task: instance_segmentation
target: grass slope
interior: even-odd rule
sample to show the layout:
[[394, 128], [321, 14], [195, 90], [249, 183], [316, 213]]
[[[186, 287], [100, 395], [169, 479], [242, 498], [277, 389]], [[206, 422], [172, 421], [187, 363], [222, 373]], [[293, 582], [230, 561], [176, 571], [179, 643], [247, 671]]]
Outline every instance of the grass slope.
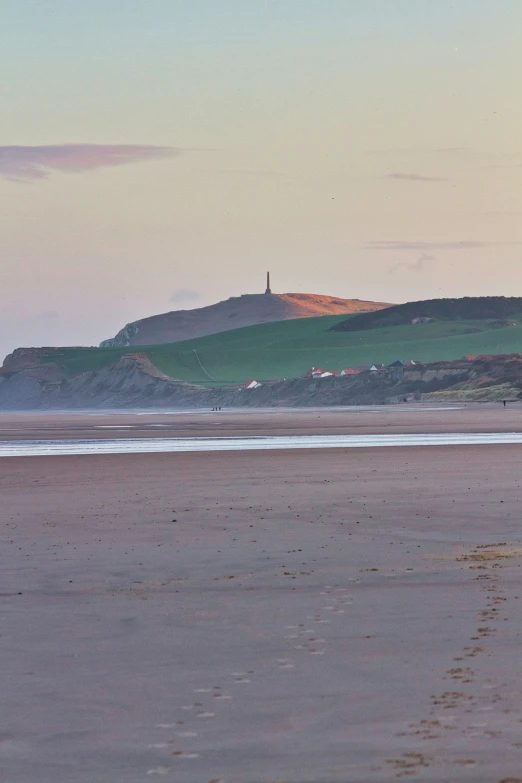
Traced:
[[[413, 359], [426, 362], [459, 358], [466, 354], [497, 353], [512, 353], [522, 351], [522, 314], [511, 318], [517, 325], [501, 329], [491, 327], [489, 321], [451, 321], [414, 325], [405, 325], [359, 332], [330, 332], [331, 327], [347, 317], [342, 315], [300, 319], [252, 326], [187, 341], [155, 346], [133, 346], [126, 348], [61, 348], [49, 355], [48, 360], [56, 362], [67, 375], [75, 375], [86, 370], [99, 369], [116, 361], [120, 356], [137, 352], [146, 354], [160, 371], [174, 378], [209, 385], [237, 383], [247, 378], [254, 378], [260, 381], [301, 376], [312, 366], [337, 370], [346, 367], [377, 362], [386, 364], [398, 359]], [[212, 378], [211, 382], [198, 363], [198, 359]], [[481, 329], [475, 333], [468, 333], [472, 329]]]
[[376, 312], [360, 313], [333, 326], [334, 331], [357, 331], [390, 327], [409, 324], [416, 317], [428, 317], [444, 321], [499, 319], [506, 319], [519, 314], [522, 310], [522, 297], [465, 297], [452, 299], [442, 298], [412, 302], [392, 306]]

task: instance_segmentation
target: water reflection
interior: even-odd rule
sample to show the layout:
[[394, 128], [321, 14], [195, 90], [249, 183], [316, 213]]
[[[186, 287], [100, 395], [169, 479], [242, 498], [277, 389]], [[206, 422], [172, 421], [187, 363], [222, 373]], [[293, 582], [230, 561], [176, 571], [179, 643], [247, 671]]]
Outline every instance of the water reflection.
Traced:
[[413, 434], [323, 435], [307, 435], [252, 437], [180, 438], [161, 438], [46, 441], [22, 441], [0, 442], [0, 457], [42, 456], [49, 455], [77, 455], [143, 453], [192, 452], [299, 449], [425, 446], [522, 444], [522, 433], [419, 433]]

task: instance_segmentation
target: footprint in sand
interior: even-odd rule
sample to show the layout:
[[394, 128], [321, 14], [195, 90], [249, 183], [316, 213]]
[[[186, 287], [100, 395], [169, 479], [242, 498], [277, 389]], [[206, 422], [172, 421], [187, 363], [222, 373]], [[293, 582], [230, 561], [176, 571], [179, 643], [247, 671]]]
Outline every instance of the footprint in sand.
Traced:
[[174, 757], [182, 759], [195, 759], [199, 757], [199, 754], [195, 753], [190, 753], [182, 751], [176, 751], [171, 754]]
[[[300, 639], [305, 643], [293, 645], [295, 649], [303, 649], [311, 655], [324, 655], [324, 650], [317, 647], [326, 644], [326, 640], [314, 638], [314, 628], [304, 628], [304, 624], [294, 625], [286, 625], [287, 630], [294, 633], [287, 633], [283, 640], [290, 642]], [[341, 595], [331, 597], [331, 603], [323, 609], [337, 615], [345, 612], [341, 607], [353, 603], [351, 595], [345, 595], [346, 588], [336, 588]], [[209, 720], [216, 717], [216, 713], [205, 709], [197, 710], [204, 705], [196, 701], [194, 704], [181, 705], [180, 709], [189, 712], [193, 712], [194, 718], [201, 720]], [[232, 696], [221, 692], [221, 686], [195, 688], [193, 692], [197, 694], [211, 694], [213, 699], [220, 700], [231, 700]], [[236, 684], [247, 684], [251, 682], [250, 676], [255, 672], [249, 671], [235, 671], [231, 673]], [[171, 754], [176, 760], [190, 760], [200, 758], [198, 753], [181, 750], [176, 750]], [[292, 669], [296, 666], [290, 657], [276, 659], [277, 666], [282, 669]], [[147, 771], [149, 775], [166, 775], [172, 772], [172, 767], [160, 766]], [[186, 730], [176, 732], [179, 739], [198, 738], [198, 732]], [[327, 623], [331, 622], [318, 614], [306, 616], [307, 620], [317, 623]], [[174, 723], [165, 723], [157, 724], [158, 728], [168, 729], [177, 728], [184, 721], [178, 721]], [[168, 742], [158, 742], [147, 746], [152, 749], [162, 750], [172, 744]], [[222, 778], [216, 778], [207, 783], [226, 783]], [[334, 587], [328, 586], [326, 590], [331, 591]], [[323, 594], [330, 595], [330, 591]]]

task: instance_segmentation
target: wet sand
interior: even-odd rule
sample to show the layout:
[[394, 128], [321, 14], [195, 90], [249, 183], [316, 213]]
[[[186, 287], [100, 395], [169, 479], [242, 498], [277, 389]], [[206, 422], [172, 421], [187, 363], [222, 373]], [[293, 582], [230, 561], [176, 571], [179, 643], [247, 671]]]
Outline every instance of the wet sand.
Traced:
[[0, 441], [24, 439], [53, 439], [149, 437], [197, 437], [307, 434], [307, 435], [439, 432], [522, 432], [522, 402], [510, 403], [504, 409], [501, 403], [470, 404], [439, 406], [421, 403], [387, 406], [322, 408], [230, 409], [214, 412], [209, 410], [177, 411], [150, 410], [130, 411], [0, 412]]
[[[7, 783], [117, 783], [162, 779], [183, 783], [317, 783], [374, 783], [399, 779], [493, 783], [522, 777], [522, 690], [520, 680], [522, 601], [520, 512], [522, 449], [518, 446], [447, 447], [230, 453], [5, 458], [0, 465], [3, 529], [0, 598], [3, 611], [0, 656], [3, 700], [0, 759]], [[515, 432], [516, 407], [495, 410], [483, 425], [500, 432], [498, 410]], [[450, 412], [472, 431], [481, 431], [460, 412]]]

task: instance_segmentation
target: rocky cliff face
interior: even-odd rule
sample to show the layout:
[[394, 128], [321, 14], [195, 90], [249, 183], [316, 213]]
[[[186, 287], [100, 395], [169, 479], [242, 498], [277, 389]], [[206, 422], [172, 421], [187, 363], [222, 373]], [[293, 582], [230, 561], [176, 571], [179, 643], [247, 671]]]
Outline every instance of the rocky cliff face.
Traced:
[[43, 357], [53, 353], [57, 349], [48, 347], [42, 347], [40, 348], [17, 348], [12, 353], [7, 355], [3, 362], [1, 372], [11, 372], [11, 371], [40, 366]]
[[114, 337], [102, 342], [99, 347], [124, 347], [132, 345], [146, 345], [170, 343], [258, 324], [299, 318], [373, 311], [387, 307], [385, 303], [363, 301], [356, 299], [347, 300], [334, 297], [310, 294], [262, 294], [234, 297], [210, 306], [191, 310], [174, 311], [149, 317], [128, 324]]
[[240, 390], [236, 387], [223, 389], [209, 389], [175, 380], [159, 372], [146, 356], [138, 353], [125, 355], [111, 366], [67, 378], [55, 364], [40, 364], [38, 354], [24, 353], [9, 359], [0, 371], [0, 409], [59, 409], [177, 407], [257, 407], [377, 404], [403, 401], [406, 397], [452, 390], [462, 393], [476, 390], [487, 398], [487, 389], [503, 387], [503, 396], [518, 397], [522, 388], [522, 356], [495, 357], [482, 361], [441, 362], [430, 365], [420, 365], [397, 372], [397, 368], [376, 372], [364, 372], [357, 375], [316, 380], [301, 378], [265, 384], [254, 390]]
[[0, 372], [0, 409], [65, 408], [86, 408], [155, 407], [167, 404], [174, 407], [204, 405], [211, 396], [210, 391], [165, 376], [155, 368], [147, 357], [139, 354], [130, 354], [121, 358], [108, 368], [82, 373], [69, 379], [54, 365], [41, 365], [23, 368], [13, 371], [3, 368]]

